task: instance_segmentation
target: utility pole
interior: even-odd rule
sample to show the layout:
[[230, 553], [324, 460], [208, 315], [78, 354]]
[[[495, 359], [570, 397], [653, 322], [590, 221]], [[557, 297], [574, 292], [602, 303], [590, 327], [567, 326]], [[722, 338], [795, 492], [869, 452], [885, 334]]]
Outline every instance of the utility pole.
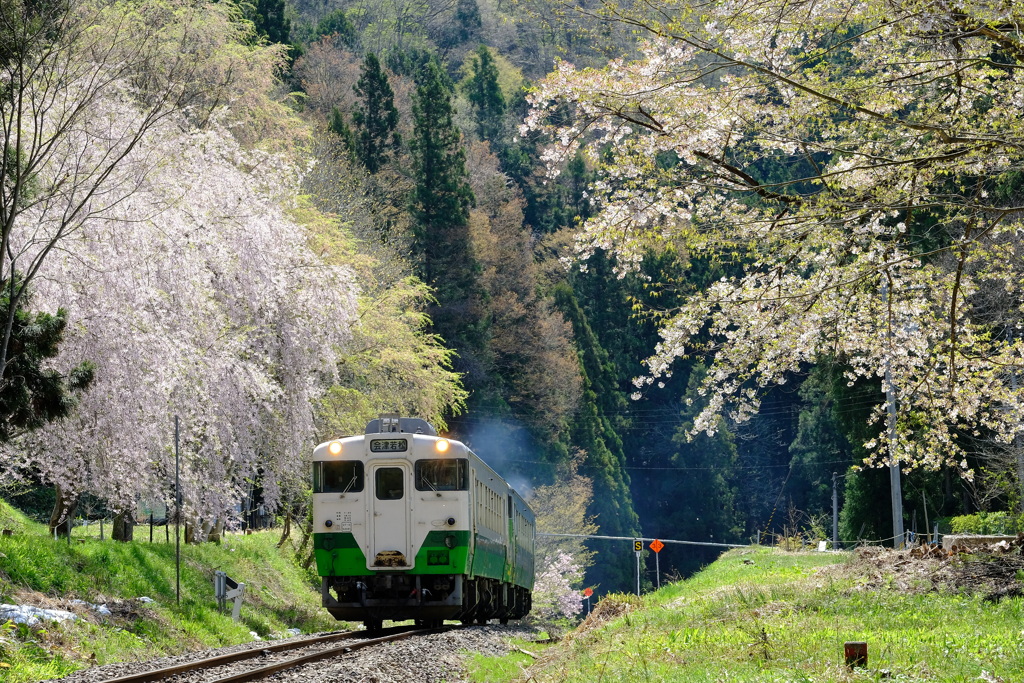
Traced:
[[832, 542], [833, 550], [837, 550], [839, 548], [838, 539], [838, 506], [837, 483], [837, 472], [832, 472], [832, 519], [833, 524], [832, 535]]
[[180, 605], [180, 513], [182, 500], [180, 490], [179, 438], [179, 418], [176, 414], [175, 419], [175, 430], [174, 434], [175, 442], [175, 518], [176, 540], [176, 604]]
[[[891, 501], [893, 521], [894, 547], [899, 549], [904, 543], [904, 536], [900, 468], [896, 458], [895, 448], [896, 438], [896, 398], [892, 380], [891, 363], [889, 354], [892, 349], [892, 322], [890, 318], [887, 327], [888, 350], [885, 360], [885, 371], [886, 397], [888, 417], [888, 446], [891, 463], [890, 467]], [[888, 312], [889, 299], [888, 284], [883, 275], [882, 284], [883, 303]]]
[[[1024, 501], [1024, 451], [1021, 447], [1019, 436], [1015, 434], [1011, 446], [1014, 451], [1016, 462], [1018, 481], [1022, 498]], [[1015, 365], [1011, 367], [1011, 387], [1015, 397], [1018, 390], [1017, 375]], [[1008, 341], [1012, 347], [1013, 341], [1013, 329], [1011, 326], [1008, 331]]]

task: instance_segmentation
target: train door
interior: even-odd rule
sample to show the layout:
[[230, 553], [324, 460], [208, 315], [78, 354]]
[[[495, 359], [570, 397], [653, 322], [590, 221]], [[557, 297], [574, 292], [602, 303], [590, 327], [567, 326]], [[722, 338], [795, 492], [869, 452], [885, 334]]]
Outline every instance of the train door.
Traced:
[[370, 479], [373, 489], [372, 495], [368, 496], [372, 528], [370, 536], [372, 544], [367, 559], [369, 568], [398, 567], [410, 567], [413, 562], [409, 545], [409, 522], [410, 470], [407, 463], [399, 462], [390, 463], [384, 462], [371, 466]]

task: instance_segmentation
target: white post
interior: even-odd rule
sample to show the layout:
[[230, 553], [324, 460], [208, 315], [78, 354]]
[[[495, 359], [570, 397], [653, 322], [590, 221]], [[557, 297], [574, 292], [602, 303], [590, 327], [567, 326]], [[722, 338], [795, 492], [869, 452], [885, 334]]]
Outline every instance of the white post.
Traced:
[[[896, 458], [895, 448], [896, 436], [896, 399], [892, 379], [891, 366], [888, 353], [892, 351], [892, 321], [887, 325], [888, 349], [885, 362], [886, 397], [888, 416], [888, 441], [890, 460], [891, 503], [893, 520], [893, 535], [894, 547], [904, 547], [904, 536], [900, 468]], [[883, 302], [888, 310], [889, 299], [888, 292], [888, 284], [883, 275], [882, 286]]]

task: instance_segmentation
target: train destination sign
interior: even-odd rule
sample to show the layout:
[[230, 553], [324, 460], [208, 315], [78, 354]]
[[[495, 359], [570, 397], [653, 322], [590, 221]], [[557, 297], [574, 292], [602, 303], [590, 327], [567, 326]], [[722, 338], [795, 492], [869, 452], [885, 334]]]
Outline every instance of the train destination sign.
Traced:
[[371, 439], [370, 444], [370, 449], [372, 453], [404, 452], [408, 448], [406, 439]]

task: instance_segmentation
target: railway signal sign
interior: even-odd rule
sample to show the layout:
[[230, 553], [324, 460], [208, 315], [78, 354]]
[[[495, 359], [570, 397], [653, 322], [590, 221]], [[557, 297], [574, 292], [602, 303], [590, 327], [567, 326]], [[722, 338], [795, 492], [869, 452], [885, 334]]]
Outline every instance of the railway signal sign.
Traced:
[[664, 544], [658, 539], [654, 539], [650, 545], [650, 549], [657, 553], [661, 552], [659, 551], [664, 548]]
[[583, 595], [588, 598], [593, 595], [593, 589], [589, 587], [583, 591]]
[[637, 554], [638, 553], [642, 552], [643, 548], [643, 542], [640, 540], [635, 540], [634, 543], [634, 550]]

